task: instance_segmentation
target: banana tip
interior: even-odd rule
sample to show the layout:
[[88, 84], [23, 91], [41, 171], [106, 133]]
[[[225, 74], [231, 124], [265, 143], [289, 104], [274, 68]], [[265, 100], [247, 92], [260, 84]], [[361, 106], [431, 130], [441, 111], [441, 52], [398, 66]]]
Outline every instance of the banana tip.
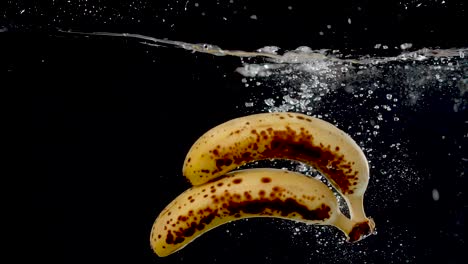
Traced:
[[368, 218], [365, 222], [356, 223], [349, 234], [349, 236], [347, 240], [349, 242], [356, 242], [361, 240], [375, 233], [375, 223], [372, 218]]

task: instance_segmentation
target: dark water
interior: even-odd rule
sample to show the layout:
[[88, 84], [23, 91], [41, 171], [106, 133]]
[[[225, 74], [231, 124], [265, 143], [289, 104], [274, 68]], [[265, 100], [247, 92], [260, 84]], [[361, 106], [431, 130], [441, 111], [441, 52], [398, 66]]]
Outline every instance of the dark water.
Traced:
[[[465, 35], [449, 33], [450, 29], [461, 28], [466, 14], [465, 3], [452, 1], [403, 1], [376, 3], [361, 1], [339, 5], [334, 1], [317, 4], [301, 1], [277, 4], [261, 1], [148, 1], [116, 3], [109, 1], [50, 1], [46, 3], [9, 2], [1, 22], [0, 44], [4, 53], [0, 68], [8, 89], [18, 91], [28, 112], [28, 136], [34, 174], [22, 181], [33, 205], [24, 226], [36, 226], [27, 235], [40, 239], [20, 256], [50, 263], [240, 263], [464, 263], [466, 243], [467, 187], [466, 165], [467, 123], [468, 40]], [[366, 212], [377, 223], [377, 234], [355, 244], [346, 244], [338, 230], [325, 226], [310, 226], [277, 219], [251, 219], [229, 223], [207, 233], [176, 254], [163, 258], [156, 257], [149, 245], [149, 233], [154, 220], [165, 205], [188, 187], [181, 174], [182, 163], [191, 144], [204, 132], [215, 125], [241, 115], [268, 111], [295, 111], [322, 118], [348, 132], [365, 151], [371, 166], [371, 178], [365, 199]], [[313, 169], [295, 163], [281, 162], [270, 164], [317, 176]], [[69, 32], [114, 32], [115, 36], [74, 34]], [[117, 36], [121, 33], [141, 34], [141, 37]]]

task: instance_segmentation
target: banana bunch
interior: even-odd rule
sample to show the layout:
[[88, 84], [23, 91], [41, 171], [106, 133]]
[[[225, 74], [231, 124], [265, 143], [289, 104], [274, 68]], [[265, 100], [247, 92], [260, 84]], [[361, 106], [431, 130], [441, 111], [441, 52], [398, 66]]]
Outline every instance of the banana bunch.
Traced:
[[[184, 161], [183, 174], [193, 186], [174, 199], [158, 216], [152, 228], [150, 241], [153, 249], [158, 256], [166, 256], [179, 250], [204, 233], [225, 223], [239, 219], [257, 217], [276, 217], [310, 224], [331, 225], [342, 231], [350, 242], [359, 241], [373, 232], [375, 227], [374, 221], [366, 216], [363, 205], [363, 197], [369, 181], [369, 169], [367, 160], [361, 149], [351, 137], [328, 122], [302, 114], [289, 112], [255, 114], [230, 120], [211, 129], [204, 134], [193, 144]], [[250, 162], [266, 159], [282, 159], [295, 160], [312, 166], [328, 179], [331, 184], [345, 199], [350, 213], [350, 219], [340, 212], [334, 193], [321, 181], [296, 172], [271, 168], [235, 169]]]

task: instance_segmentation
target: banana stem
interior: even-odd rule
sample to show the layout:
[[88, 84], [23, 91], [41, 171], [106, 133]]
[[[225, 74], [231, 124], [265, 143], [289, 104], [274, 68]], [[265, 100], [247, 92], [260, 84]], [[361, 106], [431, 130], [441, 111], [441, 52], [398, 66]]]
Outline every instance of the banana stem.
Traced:
[[346, 202], [347, 202], [350, 213], [350, 217], [353, 221], [357, 222], [361, 222], [369, 220], [368, 219], [365, 214], [364, 210], [363, 201], [363, 196], [355, 196], [353, 197], [345, 197]]

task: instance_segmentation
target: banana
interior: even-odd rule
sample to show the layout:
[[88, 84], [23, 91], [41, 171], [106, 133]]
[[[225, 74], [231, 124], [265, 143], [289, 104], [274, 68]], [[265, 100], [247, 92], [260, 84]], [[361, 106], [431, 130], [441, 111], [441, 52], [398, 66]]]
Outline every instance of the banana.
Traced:
[[349, 241], [357, 241], [370, 234], [373, 230], [373, 222], [357, 223], [349, 219], [338, 210], [337, 201], [332, 191], [321, 181], [299, 173], [279, 169], [265, 168], [256, 168], [233, 171], [212, 181], [192, 187], [181, 194], [170, 203], [160, 214], [155, 221], [151, 231], [150, 242], [152, 248], [157, 255], [161, 257], [167, 256], [179, 250], [204, 233], [225, 223], [245, 218], [260, 217], [273, 217], [287, 219], [310, 224], [333, 225], [345, 233]]
[[344, 132], [328, 122], [299, 113], [284, 112], [254, 114], [230, 120], [213, 128], [205, 133], [194, 143], [186, 156], [183, 167], [183, 174], [191, 184], [198, 185], [208, 182], [240, 166], [252, 161], [266, 159], [287, 159], [300, 161], [314, 167], [329, 180], [332, 185], [344, 198], [348, 206], [352, 220], [359, 222], [369, 221], [364, 211], [363, 202], [364, 193], [367, 187], [369, 179], [369, 169], [367, 160], [363, 152], [353, 139]]

